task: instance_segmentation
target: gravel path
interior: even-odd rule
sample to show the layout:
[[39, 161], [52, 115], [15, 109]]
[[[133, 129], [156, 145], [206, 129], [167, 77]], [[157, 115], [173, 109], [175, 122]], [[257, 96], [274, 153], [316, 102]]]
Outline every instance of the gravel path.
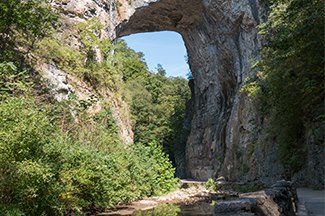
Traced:
[[306, 188], [298, 188], [297, 190], [299, 202], [298, 207], [298, 211], [297, 216], [325, 216], [325, 191], [323, 190], [314, 190]]

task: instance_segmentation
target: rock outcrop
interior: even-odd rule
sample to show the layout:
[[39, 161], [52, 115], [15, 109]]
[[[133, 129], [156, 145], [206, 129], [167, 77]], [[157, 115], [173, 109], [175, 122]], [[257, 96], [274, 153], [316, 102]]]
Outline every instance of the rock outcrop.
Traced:
[[218, 202], [215, 208], [215, 212], [217, 215], [221, 213], [228, 212], [235, 212], [239, 214], [241, 212], [250, 212], [260, 216], [296, 216], [296, 211], [298, 199], [296, 190], [291, 182], [279, 181], [271, 187], [267, 189], [260, 191], [249, 193], [241, 194], [239, 198], [234, 200]]
[[[258, 33], [258, 25], [265, 15], [266, 7], [257, 0], [84, 0], [80, 1], [72, 0], [68, 1], [56, 1], [52, 4], [60, 10], [66, 30], [75, 24], [94, 17], [98, 17], [105, 27], [105, 31], [100, 35], [113, 39], [135, 33], [170, 30], [182, 34], [188, 54], [190, 66], [194, 80], [193, 117], [191, 123], [191, 131], [186, 145], [185, 152], [186, 169], [188, 177], [202, 180], [219, 175], [223, 175], [230, 180], [252, 181], [261, 180], [268, 182], [285, 177], [285, 171], [280, 162], [277, 155], [277, 146], [273, 139], [266, 139], [264, 129], [268, 121], [258, 115], [249, 97], [240, 91], [246, 78], [253, 77], [256, 73], [251, 67], [250, 61], [258, 59], [261, 42]], [[131, 135], [130, 128], [122, 124], [127, 121], [120, 118], [119, 122], [126, 140], [130, 140]], [[324, 175], [316, 177], [314, 172], [310, 172], [306, 175], [315, 178], [323, 184]], [[71, 46], [75, 46], [77, 42], [71, 32]], [[55, 86], [62, 86], [59, 82]], [[183, 163], [184, 159], [179, 160]]]

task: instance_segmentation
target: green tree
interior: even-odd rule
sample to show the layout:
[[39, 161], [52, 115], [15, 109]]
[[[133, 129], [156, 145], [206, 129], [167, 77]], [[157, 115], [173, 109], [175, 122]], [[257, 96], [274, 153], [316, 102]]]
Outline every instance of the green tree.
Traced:
[[17, 62], [21, 64], [24, 60], [24, 56], [30, 52], [34, 47], [35, 43], [49, 33], [52, 26], [56, 21], [57, 17], [47, 2], [47, 0], [30, 0], [22, 1], [10, 0], [0, 1], [0, 62], [9, 61]]
[[158, 74], [162, 76], [166, 76], [166, 70], [163, 68], [161, 64], [158, 64], [156, 68]]
[[320, 0], [281, 0], [273, 1], [271, 5], [271, 11], [267, 22], [261, 26], [261, 33], [265, 35], [267, 41], [262, 51], [262, 60], [259, 64], [261, 71], [256, 82], [260, 91], [259, 98], [263, 105], [263, 109], [271, 118], [271, 125], [272, 131], [280, 145], [280, 155], [283, 162], [293, 173], [301, 168], [304, 163], [306, 154], [305, 133], [308, 129], [309, 125], [323, 121], [324, 105], [323, 107], [324, 94], [324, 2]]
[[136, 71], [134, 71], [133, 77], [128, 79], [126, 83], [130, 93], [129, 103], [131, 108], [131, 112], [133, 117], [134, 138], [136, 142], [148, 143], [155, 141], [164, 147], [165, 152], [170, 156], [170, 159], [174, 160], [174, 155], [180, 146], [183, 146], [186, 141], [184, 138], [180, 139], [185, 132], [183, 126], [185, 115], [186, 104], [190, 97], [190, 92], [187, 79], [177, 77], [165, 77], [166, 72], [162, 67], [158, 65], [158, 73], [151, 73], [147, 68], [138, 75]]

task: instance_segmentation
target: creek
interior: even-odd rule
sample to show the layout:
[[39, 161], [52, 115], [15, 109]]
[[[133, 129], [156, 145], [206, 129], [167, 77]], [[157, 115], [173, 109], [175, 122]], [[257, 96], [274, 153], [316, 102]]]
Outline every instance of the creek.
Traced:
[[137, 216], [216, 216], [214, 215], [221, 216], [252, 216], [255, 214], [247, 212], [221, 213], [214, 213], [214, 204], [218, 201], [213, 201], [211, 202], [201, 202], [193, 204], [185, 205], [184, 204], [180, 205], [164, 204], [158, 206], [153, 209], [144, 211], [138, 212], [133, 215]]

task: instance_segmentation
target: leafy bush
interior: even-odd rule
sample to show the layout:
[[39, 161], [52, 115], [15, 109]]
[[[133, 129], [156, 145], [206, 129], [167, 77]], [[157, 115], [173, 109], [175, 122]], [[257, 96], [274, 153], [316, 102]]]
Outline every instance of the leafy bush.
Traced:
[[51, 192], [50, 186], [53, 182], [53, 174], [50, 163], [47, 162], [44, 148], [48, 145], [52, 145], [55, 141], [55, 131], [43, 112], [36, 109], [27, 108], [28, 104], [25, 99], [10, 99], [0, 104], [0, 111], [0, 153], [0, 165], [1, 179], [0, 183], [1, 199], [1, 203], [18, 206], [25, 212], [35, 216], [40, 209], [47, 211], [47, 206], [51, 206], [53, 200], [48, 198]]
[[168, 158], [163, 151], [161, 146], [155, 143], [150, 143], [149, 145], [137, 144], [133, 146], [135, 154], [144, 166], [145, 170], [142, 174], [144, 179], [150, 183], [150, 188], [147, 193], [148, 196], [155, 195], [161, 195], [170, 191], [176, 188], [177, 183], [177, 179], [174, 178], [174, 169], [171, 164]]
[[207, 190], [211, 191], [215, 191], [217, 187], [216, 188], [216, 184], [215, 181], [211, 178], [209, 178], [205, 183], [204, 185]]
[[0, 62], [5, 61], [12, 61], [21, 66], [25, 56], [29, 51], [33, 49], [35, 42], [48, 35], [52, 26], [57, 20], [57, 15], [53, 11], [47, 0], [29, 0], [23, 1], [7, 0], [0, 2]]
[[[7, 100], [0, 105], [0, 171], [1, 175], [0, 188], [0, 203], [11, 208], [29, 215], [61, 215], [67, 212], [79, 213], [91, 211], [101, 208], [111, 207], [122, 202], [126, 202], [146, 196], [157, 195], [168, 192], [177, 186], [177, 181], [173, 176], [174, 170], [160, 147], [154, 144], [147, 146], [140, 144], [130, 148], [125, 148], [112, 131], [108, 130], [109, 125], [99, 117], [93, 117], [93, 129], [99, 131], [96, 135], [99, 135], [101, 139], [79, 135], [86, 131], [82, 124], [74, 128], [77, 132], [61, 132], [56, 123], [57, 119], [51, 120], [49, 110], [44, 106], [36, 105], [31, 99], [13, 98]], [[88, 119], [88, 123], [92, 121]]]
[[7, 216], [26, 216], [26, 214], [21, 211], [17, 206], [17, 208], [13, 207], [8, 208], [8, 206], [4, 205], [0, 205], [0, 210], [2, 214], [2, 215]]
[[26, 71], [21, 71], [17, 68], [15, 64], [11, 62], [2, 62], [4, 63], [0, 63], [0, 100], [2, 100], [11, 95], [16, 95], [29, 92], [30, 89], [32, 85], [32, 83]]

